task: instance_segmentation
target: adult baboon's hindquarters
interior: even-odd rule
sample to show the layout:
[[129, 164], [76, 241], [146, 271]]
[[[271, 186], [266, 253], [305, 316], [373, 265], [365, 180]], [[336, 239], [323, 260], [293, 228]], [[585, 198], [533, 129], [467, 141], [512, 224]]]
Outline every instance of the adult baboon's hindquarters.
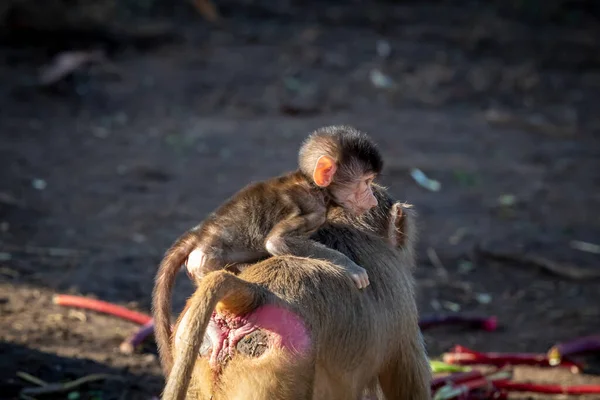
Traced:
[[[410, 209], [395, 206], [387, 199], [369, 217], [358, 222], [340, 215], [318, 233], [317, 238], [323, 243], [344, 253], [368, 270], [372, 285], [360, 292], [339, 267], [325, 261], [287, 256], [274, 257], [244, 269], [238, 277], [223, 271], [208, 274], [190, 299], [177, 325], [174, 344], [175, 366], [167, 381], [164, 399], [183, 398], [176, 393], [188, 390], [188, 398], [209, 399], [359, 399], [366, 388], [373, 388], [378, 382], [387, 399], [430, 399], [430, 371], [419, 327], [411, 271], [414, 264], [413, 249], [412, 214]], [[259, 357], [228, 350], [219, 340], [237, 340], [235, 331], [240, 327], [262, 333], [266, 347]], [[398, 234], [387, 225], [391, 217], [394, 225], [408, 229], [399, 247], [395, 248], [373, 233]], [[295, 329], [287, 329], [288, 324], [273, 322], [273, 312], [277, 315], [276, 321], [290, 320]], [[195, 362], [190, 385], [187, 389], [191, 371], [184, 367]], [[204, 336], [203, 357], [196, 358]], [[211, 314], [216, 305], [216, 312], [212, 319]]]

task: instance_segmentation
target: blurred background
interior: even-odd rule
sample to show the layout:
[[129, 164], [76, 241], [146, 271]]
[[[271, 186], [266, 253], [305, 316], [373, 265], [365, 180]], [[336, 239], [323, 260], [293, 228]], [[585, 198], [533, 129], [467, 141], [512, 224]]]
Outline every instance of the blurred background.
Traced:
[[[544, 352], [557, 342], [600, 332], [600, 113], [600, 3], [593, 0], [402, 1], [228, 0], [201, 1], [145, 0], [3, 0], [0, 11], [0, 398], [16, 398], [24, 387], [36, 386], [16, 375], [24, 371], [48, 382], [61, 382], [100, 372], [121, 375], [125, 382], [104, 381], [43, 398], [96, 399], [148, 399], [160, 392], [162, 378], [152, 342], [130, 355], [120, 353], [118, 345], [136, 329], [132, 323], [96, 313], [59, 307], [51, 302], [55, 293], [81, 294], [148, 313], [156, 265], [174, 239], [247, 183], [295, 169], [298, 146], [306, 135], [320, 126], [345, 122], [367, 132], [379, 143], [387, 163], [381, 180], [396, 198], [413, 204], [419, 214], [418, 304], [423, 315], [450, 313], [497, 316], [499, 327], [494, 333], [459, 327], [438, 327], [425, 332], [428, 350], [434, 358], [458, 343], [479, 351]], [[541, 382], [600, 383], [593, 357], [586, 374], [574, 375], [564, 369], [516, 368], [517, 379]], [[192, 286], [183, 277], [174, 298], [180, 310]], [[549, 398], [518, 395], [513, 398]]]

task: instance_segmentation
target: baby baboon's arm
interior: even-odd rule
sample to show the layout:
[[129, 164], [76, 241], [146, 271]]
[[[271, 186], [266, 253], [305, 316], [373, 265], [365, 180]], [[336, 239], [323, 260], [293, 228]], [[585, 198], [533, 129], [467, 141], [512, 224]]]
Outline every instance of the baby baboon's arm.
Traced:
[[294, 216], [278, 223], [269, 234], [265, 243], [266, 250], [271, 254], [275, 256], [280, 255], [289, 254], [301, 257], [309, 257], [327, 260], [340, 266], [346, 270], [359, 289], [364, 288], [369, 285], [369, 280], [365, 269], [359, 266], [348, 257], [339, 251], [330, 248], [309, 238], [309, 235], [317, 229], [325, 222], [327, 212], [323, 209], [307, 214]]

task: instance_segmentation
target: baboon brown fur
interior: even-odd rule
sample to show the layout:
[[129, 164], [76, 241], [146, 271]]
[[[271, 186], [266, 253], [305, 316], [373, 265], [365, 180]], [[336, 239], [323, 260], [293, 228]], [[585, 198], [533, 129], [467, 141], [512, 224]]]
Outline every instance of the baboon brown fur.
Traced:
[[186, 264], [187, 271], [195, 282], [210, 272], [221, 269], [239, 268], [243, 265], [255, 263], [271, 256], [290, 255], [328, 260], [345, 269], [360, 289], [369, 285], [369, 279], [366, 270], [342, 253], [309, 238], [325, 223], [328, 211], [334, 206], [342, 207], [344, 211], [358, 216], [377, 205], [377, 200], [372, 190], [372, 182], [383, 169], [383, 160], [377, 146], [368, 135], [350, 126], [339, 125], [319, 128], [306, 138], [300, 149], [298, 157], [299, 168], [295, 171], [247, 185], [213, 211], [199, 224], [181, 235], [169, 248], [161, 261], [156, 275], [152, 304], [156, 341], [160, 351], [162, 366], [165, 374], [169, 374], [172, 364], [172, 356], [170, 352], [170, 338], [172, 333], [170, 328], [171, 298], [176, 276], [182, 264]]
[[[415, 265], [414, 248], [416, 235], [413, 208], [391, 200], [383, 188], [377, 187], [378, 206], [362, 218], [350, 217], [341, 210], [333, 210], [326, 225], [314, 235], [315, 239], [345, 254], [368, 270], [371, 285], [359, 291], [341, 268], [327, 261], [289, 256], [273, 257], [248, 267], [237, 276], [227, 271], [217, 271], [206, 275], [182, 312], [174, 330], [173, 351], [175, 362], [164, 391], [164, 399], [222, 400], [227, 399], [290, 399], [361, 399], [366, 393], [390, 400], [413, 400], [430, 399], [430, 385], [431, 373], [419, 327], [412, 272]], [[219, 371], [215, 372], [205, 357], [197, 357], [213, 310], [222, 315], [243, 315], [265, 305], [279, 306], [291, 311], [303, 320], [311, 342], [307, 351], [296, 352], [287, 348], [271, 348], [259, 357], [235, 352]]]

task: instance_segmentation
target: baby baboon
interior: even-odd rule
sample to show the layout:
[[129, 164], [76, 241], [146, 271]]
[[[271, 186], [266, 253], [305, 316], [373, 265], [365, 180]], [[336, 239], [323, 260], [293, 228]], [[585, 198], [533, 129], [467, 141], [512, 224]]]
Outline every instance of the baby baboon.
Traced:
[[304, 142], [299, 153], [300, 168], [296, 171], [265, 181], [252, 184], [244, 188], [215, 211], [200, 225], [181, 236], [166, 253], [159, 267], [153, 295], [153, 307], [156, 338], [159, 348], [163, 348], [161, 360], [165, 373], [169, 373], [171, 357], [169, 353], [170, 325], [171, 292], [177, 271], [187, 258], [187, 270], [197, 277], [233, 264], [246, 264], [256, 262], [271, 255], [292, 255], [325, 259], [333, 262], [346, 270], [359, 289], [368, 286], [369, 280], [366, 270], [341, 252], [310, 239], [310, 235], [325, 223], [328, 210], [337, 205], [353, 215], [361, 215], [378, 204], [372, 189], [372, 182], [382, 169], [383, 161], [375, 145], [367, 135], [349, 126], [332, 126], [319, 129], [311, 134]]

